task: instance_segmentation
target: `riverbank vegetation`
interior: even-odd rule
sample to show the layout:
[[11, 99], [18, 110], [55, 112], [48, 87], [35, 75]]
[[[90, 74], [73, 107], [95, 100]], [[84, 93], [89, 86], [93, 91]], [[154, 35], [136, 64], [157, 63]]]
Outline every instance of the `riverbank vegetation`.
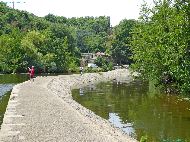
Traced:
[[141, 73], [144, 77], [154, 81], [156, 85], [163, 85], [167, 92], [177, 91], [184, 93], [190, 93], [190, 2], [185, 0], [164, 0], [155, 2], [155, 6], [153, 8], [149, 8], [146, 4], [142, 6], [141, 16], [136, 26], [133, 31], [132, 38], [131, 47], [134, 64], [134, 69]]

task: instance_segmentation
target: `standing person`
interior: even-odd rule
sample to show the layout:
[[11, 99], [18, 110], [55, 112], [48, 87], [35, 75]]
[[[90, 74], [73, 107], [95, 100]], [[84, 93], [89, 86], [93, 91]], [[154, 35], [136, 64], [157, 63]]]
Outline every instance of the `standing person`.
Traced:
[[30, 80], [33, 80], [34, 82], [34, 78], [35, 70], [33, 65], [32, 68], [30, 68], [28, 67], [29, 70]]
[[83, 72], [83, 67], [81, 65], [80, 69], [80, 73], [82, 76]]

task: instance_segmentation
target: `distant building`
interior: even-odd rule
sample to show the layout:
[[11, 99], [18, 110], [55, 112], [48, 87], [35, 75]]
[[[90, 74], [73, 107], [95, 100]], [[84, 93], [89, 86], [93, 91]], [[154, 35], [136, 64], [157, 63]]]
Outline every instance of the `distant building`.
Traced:
[[98, 52], [96, 53], [81, 53], [82, 58], [81, 61], [81, 66], [85, 66], [89, 64], [90, 63], [94, 64], [94, 63], [98, 56], [99, 57], [104, 57], [102, 56], [107, 57], [110, 55], [106, 55], [106, 54], [102, 52]]
[[94, 63], [94, 61], [95, 61], [97, 57], [96, 58], [96, 54], [92, 53], [81, 53], [82, 58], [84, 59], [86, 63]]

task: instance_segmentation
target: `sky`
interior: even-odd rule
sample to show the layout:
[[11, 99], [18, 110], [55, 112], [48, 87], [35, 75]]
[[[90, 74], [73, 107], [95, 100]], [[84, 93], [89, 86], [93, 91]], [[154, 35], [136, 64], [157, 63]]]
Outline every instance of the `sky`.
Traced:
[[[120, 21], [124, 19], [138, 19], [139, 15], [140, 9], [141, 4], [143, 4], [143, 0], [15, 0], [15, 9], [25, 10], [38, 16], [42, 17], [50, 13], [55, 15], [58, 16], [63, 16], [69, 18], [73, 17], [77, 17], [94, 16], [94, 17], [101, 16], [110, 16], [112, 26], [118, 25]], [[144, 0], [145, 1], [150, 5], [152, 0]], [[9, 0], [2, 0], [5, 2], [11, 2], [14, 0], [7, 1]], [[12, 3], [8, 3], [8, 5], [12, 7]], [[16, 3], [19, 2], [21, 3]]]

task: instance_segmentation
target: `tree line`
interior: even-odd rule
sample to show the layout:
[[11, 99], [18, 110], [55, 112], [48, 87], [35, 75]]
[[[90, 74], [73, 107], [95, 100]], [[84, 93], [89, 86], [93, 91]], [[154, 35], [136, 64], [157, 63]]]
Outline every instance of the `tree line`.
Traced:
[[[104, 52], [108, 54], [112, 43], [110, 42], [112, 32], [112, 28], [110, 25], [110, 17], [103, 16], [97, 17], [92, 17], [68, 18], [61, 16], [56, 16], [52, 14], [49, 14], [43, 17], [38, 17], [32, 14], [25, 11], [16, 10], [8, 7], [4, 2], [0, 2], [0, 45], [1, 43], [0, 52], [0, 72], [7, 73], [26, 72], [28, 66], [34, 65], [38, 72], [59, 72], [76, 71], [80, 65], [81, 53], [89, 53]], [[106, 71], [109, 68], [105, 68]], [[111, 60], [112, 65], [113, 60]], [[97, 62], [100, 60], [99, 58]]]
[[106, 58], [99, 57], [95, 62], [105, 70], [111, 69], [114, 64], [132, 64], [133, 70], [138, 71], [144, 79], [153, 81], [156, 86], [160, 86], [170, 89], [165, 90], [169, 92], [175, 91], [185, 93], [189, 93], [190, 89], [190, 2], [187, 0], [154, 0], [154, 7], [149, 7], [146, 3], [142, 5], [139, 20], [129, 20], [125, 19], [113, 28], [110, 24], [110, 17], [103, 16], [97, 17], [92, 17], [68, 18], [61, 16], [56, 16], [52, 14], [49, 14], [43, 17], [38, 17], [25, 11], [16, 10], [8, 7], [2, 1], [0, 4], [0, 62], [0, 72], [6, 73], [17, 72], [25, 72], [27, 67], [33, 65], [44, 72], [57, 72], [76, 71], [80, 65], [81, 53], [90, 52], [94, 53], [99, 52], [103, 52], [111, 56], [111, 60], [107, 60]]

